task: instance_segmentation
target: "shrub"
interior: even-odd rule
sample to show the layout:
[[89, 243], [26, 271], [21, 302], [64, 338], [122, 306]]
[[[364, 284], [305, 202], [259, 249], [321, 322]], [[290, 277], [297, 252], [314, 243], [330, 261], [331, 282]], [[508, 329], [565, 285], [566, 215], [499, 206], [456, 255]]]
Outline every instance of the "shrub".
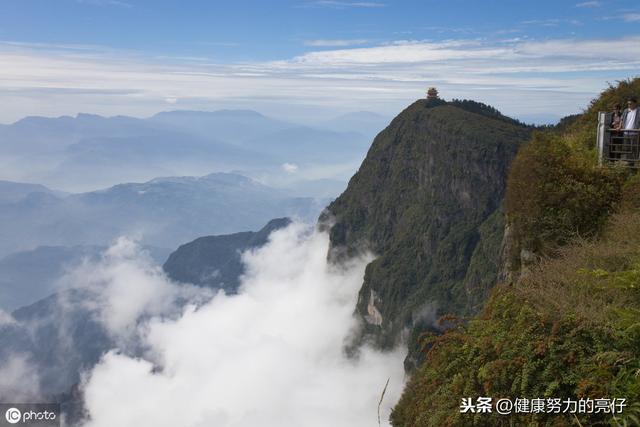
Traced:
[[600, 230], [605, 220], [616, 208], [621, 195], [624, 173], [614, 168], [603, 168], [595, 166], [595, 161], [590, 160], [588, 150], [578, 151], [569, 144], [566, 138], [547, 132], [539, 132], [534, 135], [533, 140], [521, 149], [513, 162], [509, 177], [505, 202], [507, 216], [513, 226], [516, 238], [520, 245], [541, 253], [547, 252], [565, 244], [577, 236], [593, 236]]
[[[548, 259], [533, 268], [527, 277], [515, 286], [495, 287], [483, 312], [465, 326], [460, 323], [440, 336], [428, 336], [425, 341], [426, 361], [409, 382], [401, 399], [391, 415], [395, 427], [458, 426], [503, 426], [626, 425], [634, 425], [637, 409], [633, 407], [640, 398], [640, 241], [640, 212], [625, 212], [615, 216], [605, 229], [603, 237], [597, 241], [584, 240], [563, 248], [555, 259]], [[459, 409], [461, 398], [481, 396], [519, 398], [626, 398], [629, 406], [615, 421], [610, 415], [596, 414], [557, 415], [549, 414], [525, 414], [506, 416], [482, 414], [461, 414]]]

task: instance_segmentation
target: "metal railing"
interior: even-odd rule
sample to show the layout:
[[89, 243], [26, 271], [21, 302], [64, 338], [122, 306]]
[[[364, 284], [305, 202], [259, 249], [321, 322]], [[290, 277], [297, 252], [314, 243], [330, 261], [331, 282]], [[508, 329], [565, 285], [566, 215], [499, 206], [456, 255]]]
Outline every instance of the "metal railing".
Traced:
[[611, 113], [599, 112], [598, 117], [597, 144], [599, 156], [599, 162], [601, 165], [610, 164], [615, 164], [626, 167], [640, 169], [640, 129], [622, 130], [614, 129], [610, 127], [611, 119]]

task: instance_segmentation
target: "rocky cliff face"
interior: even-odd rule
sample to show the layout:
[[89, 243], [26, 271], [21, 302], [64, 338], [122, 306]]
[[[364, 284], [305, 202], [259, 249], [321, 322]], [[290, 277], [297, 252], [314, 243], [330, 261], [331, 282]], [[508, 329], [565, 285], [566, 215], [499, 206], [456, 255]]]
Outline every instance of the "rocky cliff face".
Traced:
[[[499, 282], [510, 284], [493, 288], [481, 311], [462, 325], [430, 339], [427, 360], [411, 376], [391, 416], [394, 427], [530, 425], [608, 425], [612, 417], [597, 413], [567, 414], [522, 414], [477, 416], [459, 411], [460, 398], [466, 396], [500, 396], [510, 398], [552, 395], [563, 401], [610, 396], [639, 396], [640, 392], [637, 374], [640, 370], [638, 351], [640, 347], [640, 295], [637, 291], [640, 274], [640, 174], [626, 172], [621, 167], [600, 167], [593, 148], [597, 113], [640, 93], [640, 77], [619, 82], [603, 91], [580, 116], [564, 119], [553, 129], [538, 132], [519, 150], [510, 167], [504, 204], [507, 219], [502, 246], [503, 260]], [[638, 412], [626, 411], [615, 416], [619, 425], [638, 425]]]
[[372, 250], [377, 257], [367, 267], [356, 310], [365, 325], [361, 339], [369, 338], [382, 348], [392, 348], [404, 333], [411, 333], [410, 347], [421, 330], [435, 327], [435, 318], [448, 312], [462, 315], [476, 312], [497, 277], [504, 226], [501, 208], [509, 165], [521, 143], [529, 137], [531, 129], [497, 113], [495, 109], [470, 101], [446, 103], [440, 100], [418, 100], [403, 111], [375, 139], [360, 169], [352, 178], [345, 192], [328, 207], [320, 220], [330, 232], [331, 244], [330, 257], [336, 261], [363, 250]]

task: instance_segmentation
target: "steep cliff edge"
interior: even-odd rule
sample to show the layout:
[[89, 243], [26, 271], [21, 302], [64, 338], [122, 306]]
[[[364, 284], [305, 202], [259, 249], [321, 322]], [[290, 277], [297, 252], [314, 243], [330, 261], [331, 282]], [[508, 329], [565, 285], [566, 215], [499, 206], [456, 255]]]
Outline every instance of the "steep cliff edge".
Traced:
[[[481, 312], [467, 322], [453, 322], [447, 332], [421, 337], [426, 360], [412, 375], [390, 419], [395, 427], [459, 426], [615, 426], [640, 425], [640, 177], [638, 173], [620, 166], [602, 167], [598, 165], [595, 138], [597, 113], [640, 93], [640, 77], [610, 87], [594, 100], [584, 113], [551, 129], [535, 133], [531, 141], [522, 147], [512, 165], [508, 180], [505, 204], [506, 228], [502, 250], [506, 267], [503, 278], [509, 282], [492, 288]], [[544, 410], [511, 411], [508, 415], [478, 411], [461, 413], [462, 397], [477, 402], [480, 396], [489, 397], [494, 405], [499, 398], [542, 403]], [[582, 402], [586, 410], [557, 412], [552, 410], [554, 399], [564, 402]], [[596, 400], [621, 403], [615, 414], [590, 409]]]
[[497, 277], [500, 246], [504, 226], [500, 208], [504, 193], [508, 168], [519, 147], [530, 135], [530, 128], [503, 116], [491, 107], [470, 101], [418, 100], [403, 111], [375, 139], [361, 167], [350, 181], [347, 190], [326, 209], [319, 222], [330, 230], [331, 246], [330, 257], [337, 260], [363, 250], [370, 250], [378, 257], [367, 266], [356, 309], [365, 326], [360, 339], [371, 339], [382, 349], [396, 345], [403, 333], [412, 334], [411, 345], [420, 331], [431, 328], [436, 317], [446, 313], [467, 314], [476, 312]]

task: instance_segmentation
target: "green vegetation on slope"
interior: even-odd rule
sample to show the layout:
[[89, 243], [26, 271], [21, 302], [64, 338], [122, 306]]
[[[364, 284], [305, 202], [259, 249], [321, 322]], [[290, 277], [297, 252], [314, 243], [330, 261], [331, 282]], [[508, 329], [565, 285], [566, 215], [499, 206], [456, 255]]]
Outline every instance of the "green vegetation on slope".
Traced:
[[620, 168], [600, 168], [595, 166], [596, 161], [584, 157], [583, 153], [577, 151], [561, 136], [547, 132], [536, 134], [531, 142], [523, 147], [514, 161], [510, 172], [506, 200], [506, 210], [517, 240], [521, 246], [540, 254], [546, 253], [578, 236], [586, 237], [594, 235], [601, 227], [605, 220], [614, 210], [620, 198], [620, 192], [625, 174]]
[[366, 268], [364, 283], [359, 296], [357, 311], [366, 321], [365, 336], [385, 349], [397, 344], [402, 332], [433, 328], [434, 315], [445, 313], [475, 313], [496, 279], [498, 272], [499, 247], [503, 231], [500, 207], [506, 185], [507, 170], [520, 145], [530, 137], [530, 129], [504, 117], [489, 107], [469, 101], [452, 102], [419, 100], [403, 111], [376, 138], [364, 162], [344, 193], [330, 205], [322, 220], [329, 224], [333, 257], [369, 249], [379, 256]]
[[[430, 337], [423, 342], [428, 350], [426, 361], [409, 383], [391, 418], [395, 426], [445, 426], [572, 425], [573, 417], [547, 414], [511, 416], [459, 414], [460, 398], [472, 396], [539, 398], [601, 398], [626, 397], [631, 406], [640, 400], [640, 216], [637, 211], [618, 214], [612, 219], [603, 237], [596, 242], [583, 241], [561, 250], [558, 258], [541, 262], [515, 287], [503, 286], [495, 288], [483, 313], [465, 326], [459, 325], [442, 335]], [[610, 415], [578, 416], [582, 425], [595, 425], [599, 422], [616, 425]], [[631, 420], [634, 413], [632, 406], [621, 418]]]
[[[483, 311], [466, 325], [460, 321], [443, 334], [425, 337], [422, 341], [427, 359], [413, 376], [392, 415], [393, 426], [495, 426], [640, 425], [640, 178], [617, 168], [598, 168], [594, 151], [595, 112], [640, 91], [640, 78], [610, 88], [580, 117], [555, 132], [540, 133], [518, 153], [509, 177], [506, 208], [507, 221], [512, 230], [511, 258], [521, 258], [524, 250], [536, 253], [538, 261], [522, 272], [520, 260], [508, 263], [517, 271], [515, 284], [495, 287]], [[602, 414], [553, 415], [549, 414], [525, 414], [506, 416], [494, 414], [460, 414], [461, 398], [480, 396], [519, 398], [626, 398], [629, 405], [621, 416]]]
[[625, 100], [640, 93], [640, 78], [619, 82], [618, 86], [611, 86], [592, 102], [587, 110], [567, 124], [559, 127], [556, 131], [537, 132], [531, 142], [522, 147], [515, 160], [509, 175], [508, 190], [506, 196], [506, 211], [514, 231], [518, 249], [524, 248], [540, 254], [547, 254], [559, 245], [563, 245], [576, 237], [591, 237], [597, 234], [607, 217], [615, 210], [621, 194], [622, 185], [629, 172], [620, 168], [598, 168], [595, 136], [597, 127], [597, 111], [610, 111], [615, 103], [623, 105]]

